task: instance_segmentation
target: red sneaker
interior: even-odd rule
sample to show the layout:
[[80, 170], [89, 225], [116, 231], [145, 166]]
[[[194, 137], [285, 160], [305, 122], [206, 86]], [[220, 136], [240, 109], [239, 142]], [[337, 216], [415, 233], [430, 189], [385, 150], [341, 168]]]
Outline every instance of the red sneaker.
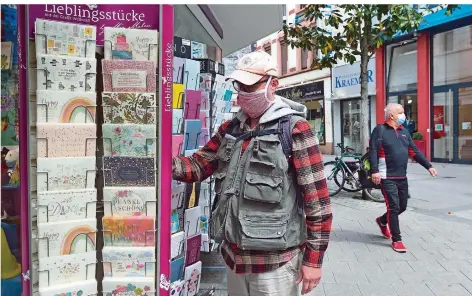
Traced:
[[390, 231], [389, 230], [388, 225], [382, 225], [381, 221], [379, 216], [377, 219], [376, 217], [376, 222], [379, 227], [383, 237], [387, 239], [390, 239], [391, 237]]
[[401, 253], [406, 253], [407, 250], [403, 243], [400, 241], [396, 242], [392, 242], [392, 247], [394, 251]]

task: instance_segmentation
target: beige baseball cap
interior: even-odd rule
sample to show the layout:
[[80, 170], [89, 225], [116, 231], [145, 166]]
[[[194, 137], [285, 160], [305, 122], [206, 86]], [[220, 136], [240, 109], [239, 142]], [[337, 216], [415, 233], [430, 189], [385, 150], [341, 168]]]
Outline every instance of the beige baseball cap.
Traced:
[[239, 60], [237, 64], [236, 69], [228, 78], [239, 82], [245, 85], [253, 85], [257, 83], [263, 77], [267, 75], [269, 76], [278, 77], [278, 69], [276, 60], [269, 54], [263, 51], [257, 51], [245, 55]]

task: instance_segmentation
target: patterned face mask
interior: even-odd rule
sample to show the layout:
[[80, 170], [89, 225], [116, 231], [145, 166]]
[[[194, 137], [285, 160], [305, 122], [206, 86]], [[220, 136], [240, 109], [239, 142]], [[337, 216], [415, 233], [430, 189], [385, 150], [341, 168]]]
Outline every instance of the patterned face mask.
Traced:
[[261, 116], [274, 102], [274, 98], [270, 98], [268, 92], [268, 88], [270, 84], [272, 77], [270, 77], [267, 82], [264, 90], [255, 91], [250, 93], [241, 91], [238, 92], [238, 97], [237, 101], [243, 112], [247, 114], [251, 118], [257, 118]]

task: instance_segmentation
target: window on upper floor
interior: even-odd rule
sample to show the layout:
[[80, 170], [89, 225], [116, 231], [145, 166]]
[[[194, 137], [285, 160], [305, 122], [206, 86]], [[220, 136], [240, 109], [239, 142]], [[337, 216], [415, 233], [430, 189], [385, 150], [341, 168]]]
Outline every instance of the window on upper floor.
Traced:
[[301, 69], [303, 70], [308, 68], [308, 56], [309, 50], [303, 50], [302, 48], [301, 53]]
[[282, 40], [280, 44], [281, 44], [281, 74], [283, 75], [287, 74], [288, 58], [288, 47], [286, 43]]
[[267, 45], [266, 45], [263, 47], [264, 51], [270, 55], [271, 55], [271, 45], [269, 44]]

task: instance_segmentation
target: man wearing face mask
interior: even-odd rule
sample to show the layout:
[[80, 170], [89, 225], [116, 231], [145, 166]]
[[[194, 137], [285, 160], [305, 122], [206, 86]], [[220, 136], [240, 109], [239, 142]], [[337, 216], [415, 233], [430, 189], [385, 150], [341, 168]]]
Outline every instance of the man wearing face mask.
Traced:
[[210, 231], [212, 238], [221, 243], [221, 253], [227, 265], [228, 296], [291, 296], [307, 294], [319, 284], [324, 254], [328, 245], [332, 220], [331, 206], [323, 170], [322, 156], [314, 131], [305, 118], [306, 114], [305, 106], [275, 95], [275, 91], [279, 85], [277, 64], [271, 56], [264, 52], [253, 52], [242, 57], [238, 62], [236, 70], [230, 77], [238, 94], [237, 102], [241, 109], [235, 118], [222, 124], [216, 134], [207, 145], [190, 157], [176, 157], [173, 161], [173, 179], [187, 182], [201, 181], [213, 175], [215, 179], [215, 191], [218, 202], [212, 215]]
[[388, 239], [392, 239], [392, 249], [401, 253], [408, 251], [402, 241], [399, 223], [399, 215], [407, 209], [408, 192], [407, 169], [409, 157], [413, 159], [427, 169], [433, 177], [437, 176], [437, 171], [417, 148], [414, 143], [409, 133], [403, 126], [406, 118], [403, 107], [399, 104], [389, 104], [386, 108], [386, 120], [384, 124], [378, 126], [373, 130], [370, 141], [370, 159], [372, 175], [372, 180], [376, 185], [381, 184], [382, 190], [387, 206], [387, 212], [382, 216], [377, 218], [376, 221], [383, 236]]

